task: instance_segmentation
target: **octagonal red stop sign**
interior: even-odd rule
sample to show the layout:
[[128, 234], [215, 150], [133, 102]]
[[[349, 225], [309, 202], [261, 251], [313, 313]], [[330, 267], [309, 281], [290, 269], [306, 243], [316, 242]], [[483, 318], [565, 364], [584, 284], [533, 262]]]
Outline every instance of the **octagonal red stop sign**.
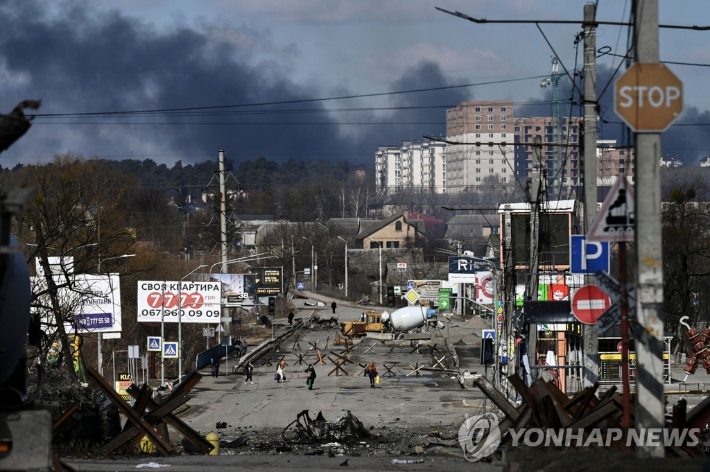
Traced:
[[574, 295], [572, 301], [572, 310], [574, 315], [581, 323], [588, 324], [596, 324], [597, 318], [607, 310], [611, 304], [609, 296], [597, 286], [587, 285], [580, 288]]

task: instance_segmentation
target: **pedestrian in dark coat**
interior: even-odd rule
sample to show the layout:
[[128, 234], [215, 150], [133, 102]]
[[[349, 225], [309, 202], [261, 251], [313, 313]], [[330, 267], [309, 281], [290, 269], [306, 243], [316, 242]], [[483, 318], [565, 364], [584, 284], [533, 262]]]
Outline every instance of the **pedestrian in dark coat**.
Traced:
[[368, 376], [370, 380], [370, 384], [371, 388], [375, 388], [375, 380], [378, 375], [376, 368], [372, 362], [366, 367], [365, 372], [365, 376]]
[[218, 377], [219, 369], [219, 363], [217, 360], [216, 362], [214, 358], [212, 360], [211, 367], [211, 371], [212, 377]]
[[254, 384], [252, 377], [254, 367], [252, 363], [248, 361], [246, 368], [246, 378], [244, 382], [246, 384], [248, 381], [252, 384]]
[[312, 390], [314, 381], [316, 377], [316, 372], [312, 364], [308, 364], [310, 365], [304, 370], [307, 374], [307, 385], [309, 390]]
[[288, 321], [289, 325], [292, 325], [295, 314], [294, 316], [293, 312], [290, 312], [288, 316]]
[[331, 304], [331, 306], [333, 314], [335, 314], [337, 306], [336, 302], [334, 300]]

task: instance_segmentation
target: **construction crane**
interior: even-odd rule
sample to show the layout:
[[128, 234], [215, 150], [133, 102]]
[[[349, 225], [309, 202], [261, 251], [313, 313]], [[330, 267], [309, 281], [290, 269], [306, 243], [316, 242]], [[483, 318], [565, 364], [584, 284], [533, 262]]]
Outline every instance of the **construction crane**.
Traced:
[[554, 145], [552, 151], [552, 164], [549, 169], [548, 175], [552, 180], [549, 185], [558, 189], [562, 181], [561, 168], [562, 164], [561, 153], [560, 138], [561, 134], [560, 129], [560, 111], [559, 88], [559, 81], [561, 77], [559, 73], [559, 63], [556, 56], [551, 56], [552, 69], [549, 76], [541, 81], [540, 87], [544, 89], [548, 86], [552, 86], [552, 98], [551, 102], [552, 114], [552, 142]]

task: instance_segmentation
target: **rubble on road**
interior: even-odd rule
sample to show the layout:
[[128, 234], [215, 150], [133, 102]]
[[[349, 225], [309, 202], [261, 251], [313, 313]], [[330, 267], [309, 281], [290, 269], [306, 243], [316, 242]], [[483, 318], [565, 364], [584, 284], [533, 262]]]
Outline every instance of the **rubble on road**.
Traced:
[[344, 416], [333, 422], [327, 422], [320, 411], [315, 419], [311, 419], [308, 410], [304, 410], [297, 415], [297, 419], [288, 425], [282, 432], [282, 437], [285, 442], [300, 444], [307, 444], [328, 442], [349, 441], [370, 438], [371, 434], [364, 426], [350, 411]]
[[335, 329], [339, 329], [339, 322], [337, 317], [332, 317], [324, 319], [316, 315], [313, 315], [302, 323], [304, 329], [313, 330], [319, 329], [320, 330]]

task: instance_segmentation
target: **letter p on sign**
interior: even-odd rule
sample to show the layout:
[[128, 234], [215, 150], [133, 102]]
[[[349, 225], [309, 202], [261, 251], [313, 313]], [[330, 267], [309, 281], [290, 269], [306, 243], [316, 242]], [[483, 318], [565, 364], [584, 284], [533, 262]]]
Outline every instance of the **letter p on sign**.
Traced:
[[641, 64], [637, 63], [627, 70], [615, 83], [615, 110], [618, 116], [632, 129], [637, 132], [659, 133], [665, 131], [681, 113], [683, 109], [683, 84], [664, 64]]

